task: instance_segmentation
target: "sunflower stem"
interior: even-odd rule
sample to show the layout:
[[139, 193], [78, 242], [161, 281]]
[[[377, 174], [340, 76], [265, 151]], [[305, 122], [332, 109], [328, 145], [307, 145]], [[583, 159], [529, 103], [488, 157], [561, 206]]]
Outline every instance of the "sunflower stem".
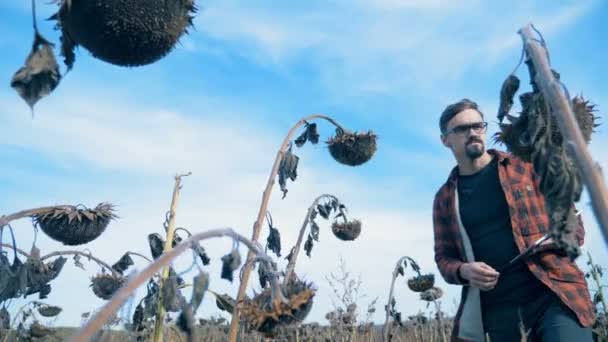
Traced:
[[391, 317], [390, 313], [391, 307], [391, 303], [394, 297], [394, 287], [396, 279], [399, 274], [399, 269], [404, 260], [410, 259], [409, 257], [405, 256], [400, 258], [396, 264], [392, 273], [392, 278], [389, 292], [388, 301], [385, 307], [385, 313], [386, 311], [385, 319], [385, 323], [383, 329], [383, 342], [389, 342], [390, 319]]
[[567, 151], [574, 162], [589, 193], [594, 213], [598, 222], [606, 244], [608, 244], [608, 190], [600, 170], [588, 150], [584, 139], [573, 112], [570, 99], [566, 98], [562, 85], [554, 76], [551, 70], [546, 47], [539, 43], [533, 31], [533, 25], [529, 24], [519, 30], [527, 56], [533, 64], [536, 74], [534, 81], [538, 86], [546, 102], [551, 108], [560, 130], [568, 147]]
[[[166, 239], [162, 254], [166, 253], [172, 249], [172, 244], [174, 239], [175, 219], [175, 215], [179, 199], [179, 196], [181, 188], [181, 181], [182, 177], [191, 175], [191, 172], [184, 174], [175, 176], [175, 181], [170, 209]], [[159, 283], [159, 292], [158, 297], [153, 341], [156, 342], [162, 342], [163, 336], [164, 315], [165, 313], [162, 296], [164, 284], [169, 275], [169, 267], [165, 267], [162, 271], [161, 277]]]
[[66, 209], [74, 207], [70, 205], [60, 205], [58, 206], [48, 206], [29, 209], [24, 210], [8, 215], [0, 216], [0, 227], [6, 225], [15, 220], [27, 217], [32, 217], [37, 215], [42, 214], [50, 210], [57, 209]]
[[283, 283], [283, 287], [285, 288], [293, 274], [296, 262], [306, 230], [311, 220], [312, 213], [314, 212], [316, 207], [320, 201], [326, 198], [334, 200], [339, 202], [338, 198], [330, 194], [324, 194], [319, 196], [314, 200], [312, 204], [308, 209], [306, 216], [302, 225], [300, 229], [297, 241], [290, 253], [291, 253], [284, 278]]
[[[105, 323], [116, 313], [123, 303], [128, 300], [137, 288], [141, 286], [156, 273], [171, 263], [173, 259], [190, 249], [194, 243], [211, 238], [228, 237], [241, 242], [261, 260], [272, 268], [272, 259], [263, 252], [259, 245], [237, 233], [232, 228], [222, 228], [198, 233], [166, 252], [153, 262], [146, 266], [143, 270], [129, 278], [128, 280], [99, 311], [69, 339], [73, 342], [84, 342], [89, 340], [95, 332], [102, 328]], [[277, 275], [274, 273], [270, 280], [273, 293], [285, 300], [282, 294]]]
[[[323, 119], [329, 122], [337, 128], [345, 131], [345, 129], [330, 117], [320, 114], [315, 114], [301, 119], [290, 129], [285, 137], [277, 154], [263, 193], [261, 203], [256, 220], [254, 224], [251, 241], [255, 242], [258, 241], [264, 221], [266, 213], [268, 209], [268, 204], [274, 183], [282, 160], [290, 144], [292, 138], [298, 128], [310, 121], [317, 119]], [[232, 315], [229, 333], [229, 342], [236, 342], [240, 321], [240, 310], [235, 309]], [[251, 266], [246, 263], [243, 273], [243, 278], [240, 284], [236, 300], [239, 302], [243, 300], [251, 271]], [[251, 250], [247, 256], [247, 260], [253, 257]]]

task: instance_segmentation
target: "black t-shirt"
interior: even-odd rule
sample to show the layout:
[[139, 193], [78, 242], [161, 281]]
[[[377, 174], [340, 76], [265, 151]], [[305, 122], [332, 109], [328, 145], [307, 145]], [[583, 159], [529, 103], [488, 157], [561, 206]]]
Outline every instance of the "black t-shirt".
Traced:
[[[499, 179], [497, 158], [494, 158], [490, 163], [473, 175], [458, 176], [459, 211], [462, 222], [469, 236], [476, 261], [481, 261], [496, 269], [505, 265], [520, 252], [519, 251], [514, 240], [508, 204]], [[494, 290], [481, 292], [482, 307], [499, 303], [520, 304], [536, 296], [546, 288], [529, 270], [523, 261], [502, 272]]]

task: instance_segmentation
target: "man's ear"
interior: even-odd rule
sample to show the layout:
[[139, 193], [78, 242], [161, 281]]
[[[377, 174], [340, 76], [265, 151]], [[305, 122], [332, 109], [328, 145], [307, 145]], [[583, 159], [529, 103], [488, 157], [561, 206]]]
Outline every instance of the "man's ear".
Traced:
[[440, 138], [442, 142], [442, 144], [446, 147], [451, 149], [452, 147], [449, 141], [448, 141], [446, 136], [442, 134], [441, 136], [440, 134]]

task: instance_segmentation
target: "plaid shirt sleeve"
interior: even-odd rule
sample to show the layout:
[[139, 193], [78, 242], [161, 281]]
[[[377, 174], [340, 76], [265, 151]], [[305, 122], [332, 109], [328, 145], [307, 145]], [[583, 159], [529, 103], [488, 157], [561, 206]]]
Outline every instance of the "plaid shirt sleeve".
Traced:
[[453, 220], [450, 213], [450, 209], [451, 201], [444, 185], [440, 190], [435, 197], [433, 208], [434, 241], [435, 261], [442, 276], [448, 284], [466, 285], [465, 280], [460, 277], [459, 272], [459, 268], [464, 262], [462, 259], [457, 242], [459, 238], [458, 231], [454, 231]]

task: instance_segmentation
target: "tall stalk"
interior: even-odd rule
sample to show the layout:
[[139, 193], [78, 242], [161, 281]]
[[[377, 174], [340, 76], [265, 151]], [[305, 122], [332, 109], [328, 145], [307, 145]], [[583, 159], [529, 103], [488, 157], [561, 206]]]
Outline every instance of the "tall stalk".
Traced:
[[[169, 215], [168, 225], [166, 235], [166, 239], [163, 250], [163, 254], [171, 250], [174, 238], [175, 220], [175, 215], [179, 199], [181, 187], [181, 181], [182, 177], [191, 175], [188, 173], [175, 176], [175, 181]], [[169, 275], [169, 266], [166, 266], [162, 271], [161, 278], [159, 282], [159, 290], [154, 331], [153, 340], [155, 342], [162, 342], [165, 310], [163, 303], [162, 296], [164, 284]]]
[[388, 301], [385, 307], [386, 314], [385, 317], [385, 323], [383, 329], [383, 342], [389, 342], [390, 322], [390, 316], [391, 318], [390, 312], [391, 304], [394, 298], [394, 288], [395, 282], [399, 274], [399, 270], [404, 261], [409, 257], [405, 256], [399, 259], [395, 266], [392, 274], [392, 278], [389, 293]]

